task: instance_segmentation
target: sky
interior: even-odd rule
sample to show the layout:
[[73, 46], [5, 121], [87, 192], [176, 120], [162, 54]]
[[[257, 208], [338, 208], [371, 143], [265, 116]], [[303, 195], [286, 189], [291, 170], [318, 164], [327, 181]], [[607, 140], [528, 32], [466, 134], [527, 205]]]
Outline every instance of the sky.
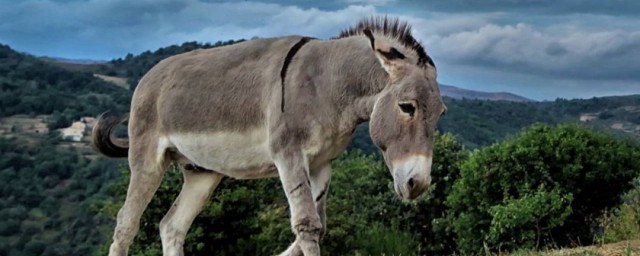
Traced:
[[414, 36], [419, 40], [438, 66], [438, 82], [472, 90], [510, 92], [538, 100], [553, 100], [557, 98], [589, 98], [597, 96], [640, 94], [640, 0], [458, 0], [436, 1], [404, 0], [336, 0], [315, 1], [303, 0], [226, 1], [202, 0], [0, 0], [0, 43], [33, 55], [78, 59], [109, 60], [188, 41], [211, 42], [297, 34], [326, 39], [337, 35], [339, 31], [354, 24], [360, 19], [377, 15], [397, 17], [412, 24]]

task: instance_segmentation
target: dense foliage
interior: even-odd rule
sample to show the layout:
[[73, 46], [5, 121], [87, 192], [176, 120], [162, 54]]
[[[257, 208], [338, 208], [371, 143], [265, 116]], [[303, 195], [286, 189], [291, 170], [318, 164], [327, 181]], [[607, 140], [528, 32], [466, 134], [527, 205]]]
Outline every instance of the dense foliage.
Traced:
[[108, 182], [117, 178], [118, 174], [113, 172], [115, 162], [102, 159], [89, 160], [80, 156], [75, 149], [58, 147], [57, 136], [50, 136], [40, 145], [29, 145], [26, 141], [0, 138], [0, 180], [4, 181], [0, 189], [0, 255], [90, 255], [95, 249], [95, 245], [103, 240], [101, 227], [109, 220], [96, 214], [91, 208], [91, 202], [95, 200], [106, 200], [99, 195], [104, 195]]
[[28, 55], [16, 52], [4, 45], [0, 45], [0, 121], [4, 122], [6, 117], [17, 114], [36, 115], [49, 115], [46, 119], [52, 132], [48, 134], [21, 134], [12, 130], [0, 137], [0, 178], [3, 182], [0, 188], [0, 255], [87, 255], [95, 251], [95, 245], [103, 242], [102, 229], [108, 219], [97, 216], [90, 208], [91, 201], [100, 199], [104, 192], [104, 188], [120, 175], [113, 171], [116, 162], [84, 155], [88, 148], [74, 146], [61, 142], [60, 136], [54, 129], [67, 126], [85, 116], [96, 116], [106, 110], [127, 112], [131, 92], [94, 77], [92, 73], [67, 70]]
[[615, 209], [610, 210], [600, 218], [600, 225], [603, 231], [599, 239], [599, 243], [608, 243], [632, 239], [640, 239], [640, 176], [634, 180], [634, 189], [633, 189], [622, 196], [624, 203]]
[[[567, 100], [559, 99], [549, 102], [520, 102], [498, 101], [466, 100], [455, 100], [445, 97], [445, 103], [448, 108], [447, 115], [443, 117], [439, 124], [441, 131], [457, 134], [469, 148], [478, 148], [490, 145], [495, 142], [503, 139], [508, 135], [515, 135], [523, 129], [535, 123], [554, 124], [579, 121], [582, 114], [594, 113], [599, 118], [584, 124], [590, 127], [608, 131], [619, 132], [609, 127], [615, 122], [626, 122], [636, 125], [640, 125], [640, 95], [633, 96]], [[640, 133], [636, 132], [635, 134], [626, 134], [640, 139]]]
[[537, 125], [525, 131], [518, 137], [474, 153], [461, 166], [460, 178], [456, 181], [451, 192], [447, 198], [448, 214], [447, 218], [455, 234], [458, 250], [464, 254], [479, 253], [485, 247], [494, 250], [509, 250], [517, 248], [531, 248], [543, 245], [564, 246], [575, 244], [588, 244], [593, 242], [596, 221], [606, 209], [619, 205], [621, 194], [632, 187], [631, 181], [640, 174], [640, 150], [637, 144], [627, 141], [620, 141], [610, 136], [585, 129], [575, 125], [563, 125], [556, 128], [541, 125]]

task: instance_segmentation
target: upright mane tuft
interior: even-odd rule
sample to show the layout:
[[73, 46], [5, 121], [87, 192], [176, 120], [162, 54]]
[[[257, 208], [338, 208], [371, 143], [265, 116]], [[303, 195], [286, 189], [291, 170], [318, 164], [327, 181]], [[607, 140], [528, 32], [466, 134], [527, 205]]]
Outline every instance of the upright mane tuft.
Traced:
[[341, 31], [337, 38], [343, 38], [362, 34], [363, 29], [368, 29], [374, 32], [380, 33], [396, 39], [405, 46], [414, 50], [418, 56], [418, 61], [417, 65], [424, 67], [428, 62], [431, 66], [435, 67], [433, 60], [428, 56], [422, 46], [413, 36], [411, 32], [411, 25], [405, 21], [401, 21], [397, 18], [392, 18], [377, 16], [379, 17], [373, 17], [362, 19], [354, 26]]

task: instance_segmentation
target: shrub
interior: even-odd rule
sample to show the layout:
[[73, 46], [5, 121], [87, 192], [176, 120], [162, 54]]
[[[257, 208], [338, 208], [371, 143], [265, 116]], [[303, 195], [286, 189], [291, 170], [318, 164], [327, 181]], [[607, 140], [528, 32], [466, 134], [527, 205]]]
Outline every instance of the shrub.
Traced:
[[627, 204], [623, 204], [611, 212], [605, 214], [602, 219], [601, 224], [603, 228], [603, 233], [599, 240], [603, 243], [611, 243], [625, 240], [640, 239], [640, 214], [638, 210]]
[[369, 227], [358, 231], [358, 235], [357, 248], [359, 248], [358, 253], [365, 255], [416, 255], [416, 253], [420, 247], [411, 233], [404, 231], [400, 231], [397, 226], [386, 227], [379, 223], [374, 223], [367, 226]]
[[635, 188], [624, 195], [623, 198], [624, 203], [613, 210], [605, 213], [600, 220], [600, 225], [603, 231], [600, 237], [600, 241], [603, 243], [607, 243], [616, 242], [624, 240], [640, 239], [640, 176], [634, 181]]
[[630, 182], [640, 172], [640, 149], [630, 141], [622, 141], [610, 136], [573, 125], [561, 125], [553, 128], [543, 125], [535, 125], [523, 132], [520, 136], [475, 152], [461, 166], [460, 177], [455, 183], [446, 203], [450, 208], [446, 219], [455, 234], [457, 249], [464, 254], [482, 253], [485, 247], [491, 251], [510, 250], [517, 248], [534, 248], [540, 245], [566, 246], [593, 242], [595, 221], [605, 210], [620, 203], [620, 194], [630, 188]]

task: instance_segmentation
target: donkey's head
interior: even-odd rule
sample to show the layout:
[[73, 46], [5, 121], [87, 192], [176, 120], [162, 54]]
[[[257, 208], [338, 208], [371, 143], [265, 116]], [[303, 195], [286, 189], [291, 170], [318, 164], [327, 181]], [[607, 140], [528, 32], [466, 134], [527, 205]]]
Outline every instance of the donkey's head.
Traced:
[[414, 199], [426, 191], [431, 182], [431, 171], [433, 152], [433, 142], [436, 125], [440, 117], [447, 110], [442, 100], [436, 80], [436, 71], [431, 60], [416, 60], [405, 55], [409, 48], [401, 47], [395, 48], [382, 39], [377, 40], [370, 30], [364, 29], [364, 33], [369, 39], [374, 52], [389, 77], [388, 83], [377, 99], [370, 117], [370, 132], [373, 142], [382, 150], [385, 160], [393, 177], [395, 190], [398, 195], [405, 199]]

